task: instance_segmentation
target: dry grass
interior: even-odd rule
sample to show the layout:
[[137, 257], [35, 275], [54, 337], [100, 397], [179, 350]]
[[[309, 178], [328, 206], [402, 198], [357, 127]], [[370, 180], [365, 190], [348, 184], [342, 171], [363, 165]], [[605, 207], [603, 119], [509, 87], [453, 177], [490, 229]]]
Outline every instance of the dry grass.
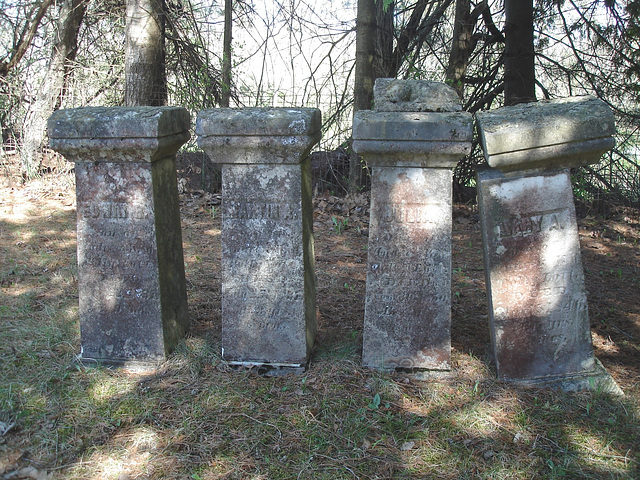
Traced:
[[[2, 186], [0, 230], [0, 376], [0, 479], [39, 478], [80, 479], [347, 479], [574, 478], [639, 478], [640, 428], [638, 375], [640, 340], [636, 307], [638, 288], [637, 272], [627, 263], [607, 264], [628, 249], [632, 260], [640, 251], [632, 241], [616, 249], [616, 240], [596, 239], [614, 255], [594, 256], [597, 249], [586, 253], [587, 278], [598, 302], [591, 311], [608, 367], [628, 394], [621, 399], [598, 392], [572, 394], [518, 388], [496, 381], [486, 358], [486, 325], [477, 231], [472, 221], [456, 226], [454, 296], [454, 378], [439, 382], [419, 382], [401, 375], [387, 375], [360, 368], [361, 319], [364, 290], [365, 237], [352, 228], [336, 233], [330, 220], [334, 212], [318, 213], [316, 224], [321, 321], [317, 349], [305, 375], [265, 378], [248, 371], [230, 371], [220, 360], [219, 218], [211, 216], [216, 197], [192, 195], [183, 200], [183, 233], [193, 331], [158, 373], [144, 377], [102, 368], [85, 368], [74, 362], [79, 344], [73, 190], [70, 176], [61, 174], [20, 187]], [[608, 281], [637, 294], [634, 299], [603, 297], [600, 281]]]

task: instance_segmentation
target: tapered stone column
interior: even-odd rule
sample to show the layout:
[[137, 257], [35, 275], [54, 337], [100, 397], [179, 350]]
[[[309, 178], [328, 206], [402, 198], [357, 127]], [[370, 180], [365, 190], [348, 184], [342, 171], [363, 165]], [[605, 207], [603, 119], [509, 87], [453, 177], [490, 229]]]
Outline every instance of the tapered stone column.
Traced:
[[503, 380], [534, 385], [556, 385], [565, 390], [575, 390], [598, 385], [612, 391], [618, 391], [617, 387], [598, 363], [593, 353], [576, 217], [569, 168], [598, 162], [603, 153], [613, 147], [615, 128], [613, 114], [603, 101], [589, 97], [579, 97], [507, 107], [477, 114], [477, 122], [485, 156], [490, 167], [478, 172], [478, 196], [481, 220], [492, 344], [498, 376]]
[[196, 126], [199, 144], [215, 163], [222, 164], [222, 324], [223, 358], [232, 365], [255, 366], [266, 369], [270, 373], [303, 371], [308, 361], [316, 332], [316, 281], [314, 265], [312, 202], [309, 150], [320, 140], [321, 117], [318, 109], [257, 108], [235, 109], [205, 110], [199, 114]]
[[470, 152], [472, 135], [472, 119], [470, 114], [462, 112], [457, 94], [452, 88], [436, 82], [377, 79], [374, 92], [375, 111], [356, 112], [353, 128], [354, 149], [371, 167], [372, 182], [363, 348], [363, 362], [365, 366], [384, 370], [399, 369], [414, 372], [445, 372], [450, 370], [451, 292], [452, 169], [460, 159]]
[[57, 111], [49, 118], [48, 127], [51, 147], [75, 163], [76, 183], [79, 310], [82, 349], [80, 356], [84, 362], [124, 365], [131, 368], [143, 368], [161, 363], [189, 327], [175, 163], [175, 152], [189, 137], [189, 114], [185, 109], [168, 107], [138, 107], [134, 108], [83, 108]]

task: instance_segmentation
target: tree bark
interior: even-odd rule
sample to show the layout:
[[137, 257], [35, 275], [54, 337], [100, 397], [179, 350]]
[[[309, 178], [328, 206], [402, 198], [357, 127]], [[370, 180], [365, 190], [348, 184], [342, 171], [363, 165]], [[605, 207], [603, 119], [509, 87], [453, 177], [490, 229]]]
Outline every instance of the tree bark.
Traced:
[[45, 143], [47, 118], [59, 108], [66, 92], [70, 67], [76, 56], [78, 32], [86, 11], [88, 0], [64, 0], [61, 6], [55, 32], [55, 39], [46, 75], [37, 93], [35, 101], [29, 107], [23, 126], [23, 132], [24, 138], [22, 147], [21, 158], [23, 174], [29, 179], [39, 171], [41, 163], [41, 150]]
[[[375, 79], [388, 76], [391, 63], [393, 59], [393, 15], [394, 7], [393, 3], [387, 5], [381, 0], [358, 0], [356, 27], [356, 56], [354, 82], [354, 113], [360, 110], [373, 109], [373, 90]], [[350, 156], [349, 175], [349, 190], [353, 192], [357, 191], [365, 185], [366, 175], [363, 161], [353, 152]]]
[[470, 55], [473, 50], [473, 46], [472, 38], [477, 18], [472, 18], [470, 4], [470, 0], [457, 0], [455, 7], [455, 15], [452, 45], [446, 75], [446, 82], [454, 88], [462, 100], [464, 89], [464, 78], [468, 65]]
[[375, 5], [374, 0], [358, 0], [356, 27], [356, 53], [354, 87], [354, 111], [372, 109], [373, 93], [373, 86], [375, 79], [374, 63], [375, 51], [375, 40], [376, 24]]
[[535, 89], [535, 66], [533, 24], [533, 0], [505, 0], [505, 86], [504, 90], [505, 100], [505, 105], [514, 105], [519, 103], [536, 102]]
[[164, 2], [160, 0], [127, 0], [126, 37], [125, 70], [125, 105], [130, 106], [139, 106], [143, 105], [158, 106], [167, 104], [167, 89], [165, 65], [164, 34]]
[[231, 89], [231, 75], [232, 63], [231, 59], [232, 29], [233, 17], [232, 19], [233, 9], [233, 0], [225, 0], [224, 14], [225, 12], [224, 27], [223, 49], [222, 72], [222, 81], [221, 104], [222, 107], [229, 107], [230, 103]]

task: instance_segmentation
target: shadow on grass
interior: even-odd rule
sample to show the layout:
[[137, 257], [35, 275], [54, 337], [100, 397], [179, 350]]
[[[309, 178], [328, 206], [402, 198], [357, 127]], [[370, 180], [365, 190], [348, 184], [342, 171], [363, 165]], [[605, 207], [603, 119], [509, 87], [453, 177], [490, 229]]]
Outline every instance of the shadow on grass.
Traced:
[[[188, 261], [190, 311], [200, 324], [156, 374], [143, 377], [103, 368], [82, 368], [73, 362], [78, 349], [77, 296], [73, 211], [36, 210], [22, 221], [1, 220], [0, 276], [2, 284], [1, 339], [0, 425], [13, 426], [0, 436], [0, 451], [5, 475], [29, 465], [56, 478], [72, 479], [163, 478], [215, 479], [468, 478], [638, 478], [640, 425], [637, 380], [628, 380], [626, 398], [615, 398], [599, 392], [564, 394], [548, 390], [524, 390], [495, 381], [485, 362], [467, 353], [479, 347], [471, 339], [487, 311], [480, 295], [472, 296], [454, 321], [473, 324], [467, 340], [457, 342], [453, 358], [456, 378], [442, 382], [418, 382], [405, 377], [378, 373], [360, 368], [361, 319], [345, 310], [340, 316], [341, 334], [321, 337], [312, 363], [305, 375], [265, 378], [248, 371], [230, 371], [219, 359], [219, 297], [207, 283], [207, 278], [219, 278], [216, 247], [196, 259], [198, 230], [193, 222], [185, 227]], [[628, 279], [626, 265], [614, 267], [614, 249], [611, 255], [585, 256], [590, 294], [615, 280], [624, 294], [595, 300], [610, 302], [616, 311], [604, 322], [624, 331], [618, 338], [612, 328], [611, 341], [619, 348], [603, 361], [637, 375], [639, 334], [634, 319], [639, 310], [630, 293], [638, 286]], [[327, 278], [323, 294], [339, 296], [327, 304], [326, 315], [344, 305], [361, 305], [362, 274], [352, 262], [349, 275], [318, 271]], [[315, 232], [319, 243], [327, 232], [321, 228]], [[592, 315], [600, 323], [603, 313], [596, 308]], [[479, 274], [469, 267], [467, 278]], [[603, 266], [591, 268], [599, 258]]]

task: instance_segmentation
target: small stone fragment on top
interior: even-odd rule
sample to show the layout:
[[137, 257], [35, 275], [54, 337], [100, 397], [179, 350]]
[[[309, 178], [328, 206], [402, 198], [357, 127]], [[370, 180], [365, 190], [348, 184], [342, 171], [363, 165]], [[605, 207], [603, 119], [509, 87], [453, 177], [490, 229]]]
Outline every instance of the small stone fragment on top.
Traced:
[[387, 78], [377, 78], [374, 87], [375, 110], [382, 112], [457, 112], [462, 110], [458, 95], [452, 87], [442, 83], [423, 80], [402, 80]]

